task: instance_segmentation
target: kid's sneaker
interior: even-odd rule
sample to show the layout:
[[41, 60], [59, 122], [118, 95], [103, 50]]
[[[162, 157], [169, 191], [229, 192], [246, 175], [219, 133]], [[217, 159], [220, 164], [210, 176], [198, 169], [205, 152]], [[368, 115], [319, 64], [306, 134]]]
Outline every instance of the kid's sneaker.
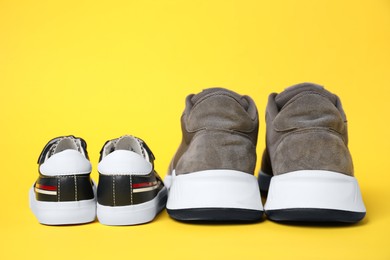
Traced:
[[175, 219], [185, 221], [256, 221], [262, 219], [263, 209], [257, 180], [253, 173], [256, 165], [256, 147], [258, 131], [258, 116], [255, 104], [251, 98], [222, 88], [210, 88], [196, 95], [189, 95], [186, 100], [186, 107], [181, 119], [183, 137], [181, 144], [172, 160], [166, 182], [170, 187], [167, 205], [167, 209], [170, 216]]
[[94, 221], [96, 217], [96, 210], [95, 187], [90, 177], [91, 167], [86, 148], [86, 143], [83, 139], [72, 136], [61, 136], [51, 140], [44, 148], [38, 159], [39, 169], [39, 176], [37, 180], [31, 188], [29, 193], [30, 207], [40, 223], [50, 225], [60, 225], [86, 223]]
[[158, 174], [154, 169], [154, 161], [155, 157], [144, 141], [133, 136], [126, 135], [119, 138], [107, 141], [100, 152], [100, 158], [98, 166], [99, 176], [99, 180], [97, 192], [98, 201], [97, 206], [97, 216], [100, 223], [107, 225], [132, 225], [144, 223], [152, 221], [158, 213], [162, 211], [165, 207], [167, 198], [167, 190]]
[[262, 191], [268, 191], [265, 211], [269, 219], [277, 221], [295, 221], [358, 222], [365, 216], [366, 212], [357, 180], [354, 176], [354, 172], [352, 160], [348, 147], [348, 141], [347, 120], [339, 98], [319, 85], [304, 83], [289, 88], [279, 94], [273, 93], [269, 97], [266, 113], [267, 130], [266, 135], [266, 147], [263, 158], [259, 181]]

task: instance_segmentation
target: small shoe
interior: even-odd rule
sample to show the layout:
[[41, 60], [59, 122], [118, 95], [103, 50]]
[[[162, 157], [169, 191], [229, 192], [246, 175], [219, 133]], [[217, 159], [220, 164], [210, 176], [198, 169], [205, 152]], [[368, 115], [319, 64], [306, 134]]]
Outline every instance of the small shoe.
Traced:
[[95, 186], [90, 177], [91, 167], [86, 148], [86, 143], [83, 139], [72, 136], [62, 136], [53, 139], [45, 146], [38, 159], [39, 169], [39, 176], [37, 180], [31, 188], [29, 193], [30, 207], [40, 223], [48, 225], [57, 225], [80, 224], [94, 221], [96, 217], [96, 193]]
[[98, 166], [99, 176], [99, 181], [97, 191], [97, 216], [100, 223], [107, 225], [133, 225], [140, 224], [152, 221], [165, 207], [167, 199], [167, 191], [162, 180], [154, 169], [154, 155], [143, 140], [132, 136], [126, 135], [119, 138], [107, 141], [100, 152], [100, 158]]
[[250, 222], [262, 220], [263, 210], [259, 188], [254, 172], [256, 161], [256, 147], [258, 131], [258, 118], [257, 109], [252, 99], [222, 88], [210, 88], [196, 95], [189, 95], [186, 100], [186, 107], [181, 120], [183, 136], [182, 142], [172, 160], [165, 182], [170, 186], [167, 207], [167, 211], [172, 218], [182, 221], [207, 221]]
[[341, 222], [354, 223], [363, 219], [366, 213], [359, 186], [354, 174], [352, 159], [348, 147], [347, 121], [339, 98], [322, 87], [314, 84], [304, 83], [289, 88], [279, 94], [273, 93], [269, 97], [266, 113], [266, 148], [263, 155], [261, 170], [259, 174], [259, 184], [263, 192], [268, 192], [267, 200], [264, 208], [269, 219], [276, 221], [334, 222]]

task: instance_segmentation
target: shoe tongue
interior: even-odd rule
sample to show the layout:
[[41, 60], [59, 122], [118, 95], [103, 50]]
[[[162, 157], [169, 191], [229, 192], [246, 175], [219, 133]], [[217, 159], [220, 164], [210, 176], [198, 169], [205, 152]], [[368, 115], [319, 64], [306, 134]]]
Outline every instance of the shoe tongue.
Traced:
[[117, 141], [115, 145], [115, 150], [126, 150], [134, 152], [144, 157], [144, 156], [140, 142], [134, 137], [130, 136], [121, 136]]
[[326, 90], [321, 86], [316, 84], [310, 83], [302, 83], [300, 84], [294, 85], [285, 89], [284, 91], [280, 93], [275, 97], [275, 101], [279, 109], [280, 110], [295, 96], [304, 92], [308, 92], [322, 94], [320, 95], [327, 97], [335, 106], [337, 103], [337, 97], [333, 94]]
[[218, 95], [226, 95], [232, 98], [233, 98], [245, 108], [245, 110], [248, 110], [249, 106], [249, 102], [242, 96], [232, 91], [222, 88], [210, 88], [204, 90], [198, 94], [194, 95], [191, 99], [191, 103], [195, 104], [201, 100], [209, 96]]

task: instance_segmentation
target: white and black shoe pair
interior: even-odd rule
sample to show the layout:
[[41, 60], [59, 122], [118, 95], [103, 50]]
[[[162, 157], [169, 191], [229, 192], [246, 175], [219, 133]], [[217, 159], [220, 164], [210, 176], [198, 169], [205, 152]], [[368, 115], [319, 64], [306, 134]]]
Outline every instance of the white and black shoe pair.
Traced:
[[52, 139], [44, 148], [38, 159], [39, 169], [39, 177], [30, 190], [29, 195], [31, 208], [40, 223], [48, 225], [62, 225], [88, 223], [94, 221], [97, 217], [100, 223], [107, 225], [134, 225], [152, 221], [165, 207], [167, 199], [167, 190], [158, 174], [154, 169], [154, 155], [143, 140], [130, 135], [126, 135], [119, 138], [107, 141], [102, 148], [98, 166], [99, 176], [99, 184], [97, 188], [90, 176], [92, 167], [88, 157], [86, 143], [83, 139], [72, 136], [63, 136]]

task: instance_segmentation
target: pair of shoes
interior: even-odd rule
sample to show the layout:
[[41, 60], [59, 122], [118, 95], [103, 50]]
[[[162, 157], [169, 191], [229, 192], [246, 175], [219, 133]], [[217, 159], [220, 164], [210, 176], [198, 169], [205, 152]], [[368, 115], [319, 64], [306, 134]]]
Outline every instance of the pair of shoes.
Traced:
[[100, 222], [107, 225], [131, 225], [145, 223], [153, 220], [157, 214], [165, 208], [167, 197], [167, 191], [161, 179], [154, 169], [154, 155], [144, 141], [133, 136], [126, 135], [119, 138], [107, 141], [102, 148], [98, 166], [99, 176], [99, 184], [97, 188], [90, 176], [92, 167], [88, 157], [86, 142], [81, 138], [70, 136], [63, 136], [52, 139], [44, 148], [38, 159], [39, 169], [39, 177], [29, 191], [30, 207], [40, 223], [48, 225], [62, 225], [88, 223], [94, 221], [97, 215]]
[[[339, 98], [319, 85], [303, 83], [291, 87], [279, 94], [273, 93], [269, 97], [266, 113], [266, 144], [258, 180], [254, 175], [256, 160], [256, 147], [259, 123], [257, 109], [252, 99], [222, 88], [207, 89], [196, 95], [189, 95], [186, 100], [186, 107], [181, 119], [183, 135], [182, 141], [171, 162], [165, 182], [169, 190], [167, 210], [172, 218], [182, 221], [261, 221], [264, 210], [269, 219], [276, 221], [341, 222], [354, 223], [364, 218], [366, 211], [357, 181], [354, 176], [352, 160], [348, 147], [347, 121]], [[260, 190], [268, 194], [264, 209], [262, 205]]]

